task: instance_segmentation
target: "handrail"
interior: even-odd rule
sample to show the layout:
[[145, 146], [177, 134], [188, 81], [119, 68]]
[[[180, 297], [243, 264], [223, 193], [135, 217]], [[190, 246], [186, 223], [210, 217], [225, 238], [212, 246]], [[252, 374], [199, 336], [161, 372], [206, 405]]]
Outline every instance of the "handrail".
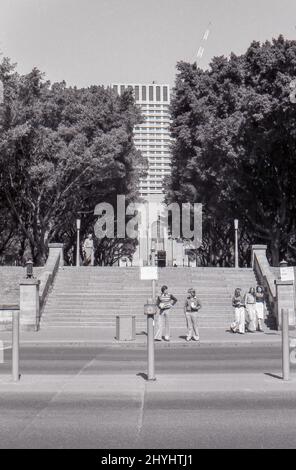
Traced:
[[267, 295], [267, 301], [269, 305], [272, 315], [277, 319], [277, 302], [275, 282], [276, 277], [271, 270], [266, 255], [261, 250], [258, 252], [254, 251], [253, 258], [253, 268], [258, 279], [260, 284], [263, 286], [265, 291]]

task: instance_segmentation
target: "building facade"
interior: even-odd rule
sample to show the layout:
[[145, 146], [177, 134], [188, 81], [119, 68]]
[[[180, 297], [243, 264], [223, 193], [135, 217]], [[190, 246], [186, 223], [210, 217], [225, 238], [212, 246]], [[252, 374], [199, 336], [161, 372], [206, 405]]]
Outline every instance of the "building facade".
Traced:
[[110, 86], [119, 96], [127, 90], [132, 90], [136, 103], [140, 108], [144, 122], [134, 127], [134, 141], [136, 148], [142, 152], [143, 156], [147, 158], [148, 165], [147, 176], [140, 179], [139, 188], [140, 195], [144, 202], [141, 211], [142, 221], [140, 225], [138, 238], [139, 244], [132, 261], [132, 265], [150, 265], [154, 263], [163, 266], [183, 265], [188, 262], [182, 241], [170, 239], [167, 227], [162, 225], [162, 216], [164, 212], [164, 197], [163, 182], [165, 177], [171, 174], [171, 147], [172, 139], [170, 133], [170, 88], [168, 84], [160, 84], [152, 82], [147, 84], [131, 83], [115, 83]]
[[163, 200], [163, 181], [164, 177], [170, 174], [171, 152], [170, 148], [171, 142], [170, 129], [170, 113], [169, 109], [170, 103], [170, 88], [168, 84], [153, 84], [112, 84], [112, 89], [121, 95], [127, 88], [133, 90], [134, 96], [136, 103], [140, 108], [145, 121], [134, 128], [134, 141], [136, 148], [140, 150], [148, 162], [148, 170], [147, 177], [141, 179], [139, 187], [140, 195], [149, 201], [153, 195], [160, 195], [152, 199], [159, 201]]

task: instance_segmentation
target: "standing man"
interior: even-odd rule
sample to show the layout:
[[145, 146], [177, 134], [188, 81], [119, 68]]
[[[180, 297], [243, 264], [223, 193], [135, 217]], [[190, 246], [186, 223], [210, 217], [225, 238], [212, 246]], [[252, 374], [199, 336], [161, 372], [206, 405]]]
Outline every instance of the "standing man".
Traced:
[[157, 298], [157, 304], [159, 311], [157, 317], [156, 326], [155, 341], [161, 341], [162, 337], [163, 327], [165, 328], [165, 338], [164, 336], [165, 341], [170, 341], [169, 313], [169, 312], [172, 307], [177, 301], [176, 297], [168, 292], [168, 287], [165, 285], [161, 287], [161, 294]]
[[89, 234], [87, 238], [85, 240], [83, 244], [83, 249], [84, 265], [89, 265], [93, 266], [94, 264], [94, 243], [92, 238], [92, 234]]
[[188, 291], [188, 295], [185, 302], [184, 311], [186, 319], [187, 327], [187, 334], [186, 341], [190, 341], [192, 339], [199, 341], [198, 319], [197, 316], [198, 312], [202, 306], [200, 300], [196, 296], [196, 291], [191, 287]]

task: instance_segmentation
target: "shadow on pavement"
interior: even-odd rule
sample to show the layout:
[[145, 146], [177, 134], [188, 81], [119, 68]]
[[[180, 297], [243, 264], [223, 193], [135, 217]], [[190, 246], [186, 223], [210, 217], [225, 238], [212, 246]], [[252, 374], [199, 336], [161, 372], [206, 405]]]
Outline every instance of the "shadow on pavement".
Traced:
[[148, 380], [148, 375], [145, 373], [140, 372], [136, 374], [138, 376], [142, 378], [146, 381]]
[[278, 379], [282, 380], [282, 376], [277, 375], [272, 373], [266, 373], [265, 371], [264, 375], [265, 375]]

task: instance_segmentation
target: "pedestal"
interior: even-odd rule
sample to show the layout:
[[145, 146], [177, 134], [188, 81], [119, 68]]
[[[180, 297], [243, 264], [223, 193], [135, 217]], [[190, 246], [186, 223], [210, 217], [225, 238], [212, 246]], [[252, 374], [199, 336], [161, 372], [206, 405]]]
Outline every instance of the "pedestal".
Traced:
[[295, 317], [295, 298], [294, 283], [293, 281], [289, 281], [275, 280], [276, 289], [277, 305], [277, 310], [278, 326], [281, 330], [281, 313], [282, 309], [289, 311], [289, 327], [295, 328], [296, 324]]
[[60, 255], [59, 264], [60, 268], [62, 266], [64, 266], [64, 260], [63, 247], [63, 243], [49, 243], [48, 248], [49, 246], [49, 257], [53, 256], [53, 258], [54, 258], [59, 255]]
[[39, 289], [40, 281], [35, 279], [25, 279], [20, 282], [20, 325], [22, 329], [31, 330], [37, 330], [39, 323]]

